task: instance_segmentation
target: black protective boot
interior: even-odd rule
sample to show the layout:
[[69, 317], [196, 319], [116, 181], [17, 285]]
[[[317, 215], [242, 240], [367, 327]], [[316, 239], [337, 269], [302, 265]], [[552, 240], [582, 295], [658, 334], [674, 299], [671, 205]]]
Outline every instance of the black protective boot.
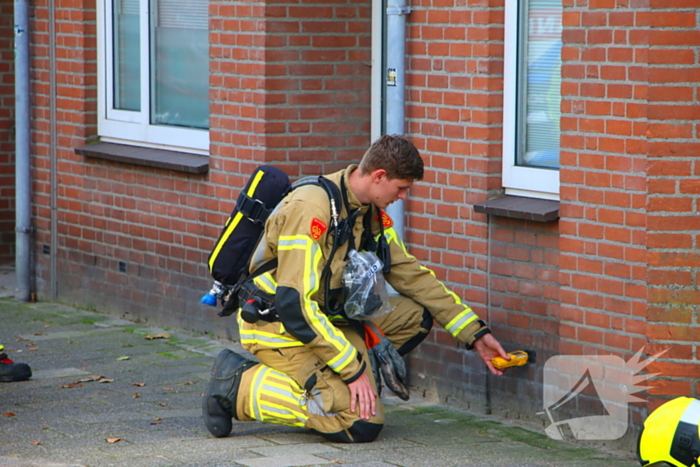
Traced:
[[23, 381], [29, 379], [32, 375], [29, 365], [22, 363], [16, 363], [9, 359], [6, 353], [4, 353], [4, 346], [0, 345], [0, 382], [6, 382]]
[[228, 349], [224, 349], [218, 354], [211, 372], [212, 378], [207, 388], [202, 407], [205, 424], [212, 435], [219, 438], [228, 436], [232, 429], [232, 417], [237, 419], [236, 410], [236, 401], [242, 373], [258, 363], [245, 358]]

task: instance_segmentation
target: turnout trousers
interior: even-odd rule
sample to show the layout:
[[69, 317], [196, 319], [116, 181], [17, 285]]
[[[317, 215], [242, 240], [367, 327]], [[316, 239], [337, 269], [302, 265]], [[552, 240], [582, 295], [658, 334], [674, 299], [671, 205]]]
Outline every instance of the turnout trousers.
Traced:
[[[261, 363], [250, 368], [242, 374], [236, 402], [236, 412], [240, 421], [256, 421], [308, 428], [335, 442], [368, 442], [374, 440], [382, 429], [384, 421], [384, 410], [380, 401], [376, 400], [376, 414], [368, 420], [361, 420], [357, 406], [355, 412], [350, 411], [350, 392], [346, 383], [311, 351], [304, 346], [271, 349], [252, 346], [251, 350]], [[405, 355], [426, 337], [432, 326], [432, 317], [423, 307], [407, 297], [397, 296], [390, 299], [396, 307], [391, 313], [372, 320], [384, 333], [401, 355]], [[358, 328], [348, 325], [338, 327], [361, 355], [366, 364], [365, 371], [372, 384], [376, 386], [371, 364], [365, 347], [364, 336], [358, 332]]]

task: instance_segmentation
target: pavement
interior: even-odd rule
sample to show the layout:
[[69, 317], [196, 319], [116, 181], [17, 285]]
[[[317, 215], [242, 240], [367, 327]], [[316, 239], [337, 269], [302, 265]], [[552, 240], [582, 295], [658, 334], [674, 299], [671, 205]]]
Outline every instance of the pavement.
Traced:
[[34, 372], [31, 381], [0, 383], [0, 466], [22, 467], [125, 466], [271, 467], [304, 466], [400, 467], [453, 466], [514, 467], [552, 466], [573, 467], [631, 467], [639, 464], [628, 455], [612, 455], [597, 449], [553, 440], [538, 432], [484, 415], [457, 410], [415, 397], [406, 403], [395, 397], [382, 398], [387, 408], [387, 423], [376, 442], [357, 445], [336, 444], [303, 429], [251, 422], [235, 422], [231, 437], [216, 440], [208, 433], [201, 416], [201, 402], [215, 356], [226, 346], [242, 352], [239, 344], [169, 329], [160, 329], [55, 303], [21, 304], [10, 298], [0, 298], [0, 340], [13, 360], [30, 364]]

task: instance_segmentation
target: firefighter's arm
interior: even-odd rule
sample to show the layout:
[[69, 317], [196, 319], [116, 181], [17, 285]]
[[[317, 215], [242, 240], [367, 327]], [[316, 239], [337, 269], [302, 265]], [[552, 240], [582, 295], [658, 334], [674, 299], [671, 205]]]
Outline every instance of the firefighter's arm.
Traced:
[[467, 348], [472, 348], [476, 340], [490, 332], [489, 328], [469, 306], [462, 302], [460, 298], [443, 283], [437, 279], [433, 271], [421, 265], [416, 258], [409, 254], [404, 244], [390, 224], [390, 220], [384, 224], [384, 233], [389, 245], [392, 263], [391, 270], [385, 279], [400, 293], [409, 297], [426, 308], [440, 325], [444, 327], [457, 341], [466, 344]]
[[324, 261], [320, 242], [324, 241], [328, 227], [323, 219], [328, 218], [312, 204], [299, 201], [291, 201], [275, 218], [276, 226], [266, 226], [277, 235], [277, 287], [275, 305], [279, 317], [286, 330], [309, 348], [347, 383], [357, 380], [363, 373], [366, 364], [360, 360], [358, 351], [347, 339], [342, 332], [333, 325], [314, 299], [320, 285]]

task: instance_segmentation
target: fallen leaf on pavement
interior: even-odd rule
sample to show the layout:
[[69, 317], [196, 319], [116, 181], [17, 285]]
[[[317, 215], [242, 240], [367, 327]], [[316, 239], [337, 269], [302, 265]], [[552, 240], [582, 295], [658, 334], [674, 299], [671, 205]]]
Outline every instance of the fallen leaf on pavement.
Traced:
[[49, 429], [49, 426], [45, 425], [41, 427], [43, 428], [41, 429]]
[[131, 397], [136, 398], [140, 398], [140, 394], [138, 393], [133, 393], [135, 394]]
[[59, 388], [69, 388], [77, 387], [81, 387], [85, 386], [81, 383], [77, 382], [73, 383], [59, 386]]
[[44, 333], [38, 332], [33, 335], [37, 336], [42, 336], [46, 334]]
[[142, 387], [146, 386], [146, 383], [142, 383], [136, 382], [138, 383], [132, 383], [132, 385], [140, 387]]
[[163, 387], [164, 390], [174, 390], [174, 388], [170, 387]]
[[108, 438], [104, 441], [108, 441], [106, 442], [113, 444], [118, 442], [121, 441], [121, 438], [117, 437], [115, 438]]
[[128, 356], [122, 356], [117, 358], [117, 361], [121, 361], [128, 360], [131, 358]]
[[36, 347], [31, 347], [27, 350], [31, 351], [35, 351], [40, 350]]
[[8, 417], [14, 417], [15, 415], [16, 414], [10, 412], [10, 413], [1, 414], [3, 415], [1, 416]]
[[169, 333], [161, 333], [157, 334], [147, 334], [144, 338], [148, 340], [159, 339], [168, 339], [171, 337]]
[[168, 405], [167, 403], [159, 403], [158, 405], [165, 407], [169, 406]]
[[81, 379], [77, 382], [93, 382], [106, 383], [110, 383], [114, 382], [114, 379], [109, 379], [103, 376], [90, 376], [90, 377], [82, 379]]
[[39, 445], [42, 444], [38, 441], [33, 441], [32, 444], [35, 445]]
[[191, 382], [180, 383], [176, 384], [179, 386], [183, 386], [196, 384], [196, 382], [194, 381], [189, 381]]
[[164, 422], [158, 421], [153, 421], [155, 422], [150, 422], [150, 425], [159, 425], [163, 423]]
[[155, 419], [153, 420], [160, 421], [164, 419], [160, 417], [156, 417], [157, 418], [153, 418]]

